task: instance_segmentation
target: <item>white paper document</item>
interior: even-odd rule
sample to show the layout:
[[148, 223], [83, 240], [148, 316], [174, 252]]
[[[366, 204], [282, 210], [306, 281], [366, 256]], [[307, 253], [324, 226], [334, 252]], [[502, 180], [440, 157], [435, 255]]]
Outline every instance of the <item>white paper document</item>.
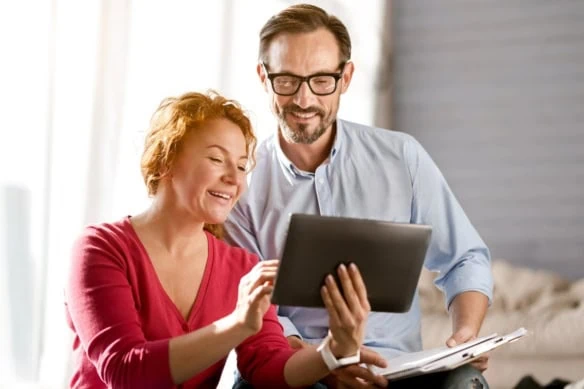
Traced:
[[404, 354], [388, 360], [388, 368], [379, 368], [371, 365], [370, 368], [375, 374], [383, 375], [389, 379], [396, 379], [409, 377], [418, 375], [450, 370], [470, 362], [487, 352], [503, 345], [519, 339], [527, 334], [526, 328], [520, 328], [515, 331], [506, 335], [500, 335], [494, 334], [476, 339], [472, 341], [450, 348], [446, 346], [418, 352]]

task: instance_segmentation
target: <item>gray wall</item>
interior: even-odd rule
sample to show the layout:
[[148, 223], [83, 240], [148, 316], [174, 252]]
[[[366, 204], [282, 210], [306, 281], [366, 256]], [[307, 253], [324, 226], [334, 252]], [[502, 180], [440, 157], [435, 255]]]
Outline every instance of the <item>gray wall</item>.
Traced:
[[426, 147], [441, 169], [471, 219], [492, 250], [493, 256], [537, 268], [553, 269], [572, 278], [584, 276], [584, 1], [580, 0], [457, 0], [430, 1], [416, 0], [394, 0], [392, 8], [393, 62], [393, 128], [413, 134]]

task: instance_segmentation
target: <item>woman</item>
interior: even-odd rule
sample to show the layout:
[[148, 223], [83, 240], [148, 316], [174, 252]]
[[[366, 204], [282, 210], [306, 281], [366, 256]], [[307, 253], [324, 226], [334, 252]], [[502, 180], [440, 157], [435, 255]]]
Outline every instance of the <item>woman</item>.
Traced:
[[[249, 121], [237, 103], [215, 94], [188, 93], [162, 102], [152, 119], [141, 163], [144, 180], [153, 202], [146, 212], [117, 221], [88, 227], [74, 245], [72, 266], [66, 293], [68, 323], [74, 332], [75, 373], [71, 381], [72, 388], [211, 388], [217, 385], [228, 352], [235, 347], [238, 354], [238, 366], [242, 376], [256, 388], [267, 387], [272, 388], [311, 385], [330, 373], [321, 355], [313, 347], [295, 351], [289, 347], [269, 299], [278, 264], [275, 260], [258, 262], [257, 257], [241, 249], [232, 247], [220, 240], [220, 226], [246, 187], [246, 174], [253, 165], [253, 156], [256, 140]], [[364, 285], [356, 266], [338, 269], [347, 302], [342, 298], [339, 289], [330, 276], [321, 292], [330, 315], [330, 349], [337, 358], [356, 354], [363, 340], [364, 327], [369, 308]]]

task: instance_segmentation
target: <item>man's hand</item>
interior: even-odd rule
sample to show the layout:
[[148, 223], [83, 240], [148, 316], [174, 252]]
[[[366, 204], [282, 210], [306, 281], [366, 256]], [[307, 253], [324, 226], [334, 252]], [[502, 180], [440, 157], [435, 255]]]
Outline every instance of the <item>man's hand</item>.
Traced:
[[[449, 310], [451, 314], [454, 328], [452, 336], [446, 342], [447, 347], [452, 347], [477, 338], [478, 334], [488, 306], [488, 298], [480, 292], [469, 291], [458, 294], [452, 302]], [[481, 372], [487, 369], [489, 355], [485, 354], [472, 362], [472, 365]]]
[[[370, 370], [363, 366], [359, 365], [350, 365], [332, 371], [330, 375], [326, 377], [323, 381], [329, 388], [344, 389], [344, 388], [353, 389], [367, 389], [372, 388], [387, 387], [388, 382], [385, 377], [373, 374]], [[387, 363], [382, 356], [372, 350], [362, 346], [360, 350], [361, 359], [359, 363], [367, 365], [374, 365], [382, 368], [387, 367]]]
[[[447, 347], [453, 347], [460, 344], [468, 342], [475, 339], [477, 337], [473, 329], [469, 327], [462, 327], [455, 331], [452, 335], [446, 342]], [[482, 355], [470, 364], [477, 369], [482, 372], [488, 368], [488, 363], [489, 357], [488, 353]]]

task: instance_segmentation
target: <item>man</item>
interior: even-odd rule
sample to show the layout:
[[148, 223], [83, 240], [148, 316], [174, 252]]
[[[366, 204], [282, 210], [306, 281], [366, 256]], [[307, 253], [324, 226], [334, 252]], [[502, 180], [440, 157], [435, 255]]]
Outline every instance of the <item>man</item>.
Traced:
[[[429, 269], [440, 273], [435, 284], [443, 290], [453, 324], [453, 335], [445, 342], [450, 346], [468, 341], [477, 336], [492, 294], [492, 282], [489, 251], [462, 210], [437, 167], [419, 143], [407, 134], [352, 123], [337, 118], [340, 96], [348, 90], [355, 66], [350, 60], [351, 50], [350, 37], [343, 23], [320, 8], [309, 5], [293, 5], [269, 19], [260, 32], [259, 62], [257, 72], [270, 101], [271, 108], [278, 121], [278, 131], [258, 148], [256, 167], [250, 181], [249, 189], [232, 212], [226, 224], [229, 241], [257, 253], [262, 259], [279, 258], [282, 253], [290, 212], [365, 218], [433, 225], [433, 233], [425, 265]], [[386, 359], [404, 352], [420, 351], [421, 347], [419, 300], [417, 294], [410, 310], [405, 314], [370, 313], [361, 362], [379, 364], [380, 355]], [[328, 331], [325, 310], [294, 307], [279, 307], [279, 314], [285, 333], [293, 347], [313, 347], [321, 343]], [[466, 366], [451, 372], [392, 382], [390, 387], [472, 387], [483, 388], [488, 386], [478, 370]], [[328, 387], [362, 388], [386, 385], [387, 381], [374, 376], [359, 364], [333, 369], [325, 382]], [[480, 370], [486, 369], [487, 359], [482, 359], [473, 365]]]

